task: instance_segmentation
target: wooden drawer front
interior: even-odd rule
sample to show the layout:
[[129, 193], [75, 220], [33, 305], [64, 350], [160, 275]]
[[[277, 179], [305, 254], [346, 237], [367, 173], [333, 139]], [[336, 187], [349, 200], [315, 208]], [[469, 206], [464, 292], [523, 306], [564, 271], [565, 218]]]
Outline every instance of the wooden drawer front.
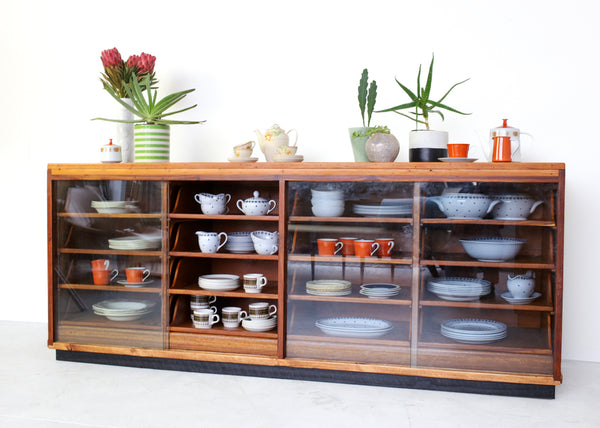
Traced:
[[175, 333], [173, 331], [170, 335], [170, 349], [206, 351], [223, 352], [241, 354], [248, 354], [270, 356], [276, 356], [277, 352], [277, 341], [274, 339], [268, 339], [252, 337], [218, 336], [217, 335], [201, 334]]
[[356, 362], [410, 365], [410, 354], [408, 346], [372, 345], [366, 345], [363, 343], [355, 343], [314, 340], [300, 340], [288, 339], [286, 350], [287, 352], [286, 357], [304, 358]]

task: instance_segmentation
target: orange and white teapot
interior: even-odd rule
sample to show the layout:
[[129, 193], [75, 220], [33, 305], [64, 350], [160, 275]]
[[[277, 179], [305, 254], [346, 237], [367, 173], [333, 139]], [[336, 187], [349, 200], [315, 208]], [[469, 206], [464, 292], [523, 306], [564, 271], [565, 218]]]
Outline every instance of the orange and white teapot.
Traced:
[[260, 149], [264, 154], [267, 161], [273, 161], [273, 155], [278, 154], [278, 147], [283, 146], [289, 146], [289, 133], [293, 131], [297, 135], [292, 146], [296, 145], [298, 137], [298, 133], [294, 128], [286, 132], [276, 124], [275, 124], [263, 134], [259, 130], [255, 130], [259, 143]]
[[483, 152], [488, 161], [494, 161], [494, 143], [500, 139], [505, 140], [505, 136], [510, 139], [510, 156], [512, 161], [516, 162], [520, 162], [522, 157], [521, 154], [521, 146], [520, 135], [527, 135], [533, 142], [533, 136], [528, 133], [522, 132], [517, 128], [507, 126], [507, 119], [503, 119], [503, 125], [499, 127], [491, 129], [487, 147], [482, 143], [482, 148]]

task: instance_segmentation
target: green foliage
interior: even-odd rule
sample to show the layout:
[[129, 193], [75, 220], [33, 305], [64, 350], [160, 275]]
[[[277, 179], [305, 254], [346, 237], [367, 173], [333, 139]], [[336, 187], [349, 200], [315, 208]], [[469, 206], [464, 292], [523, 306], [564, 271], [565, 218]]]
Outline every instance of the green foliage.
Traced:
[[[434, 59], [432, 54], [432, 60], [430, 64], [426, 83], [424, 88], [421, 87], [421, 66], [420, 64], [417, 79], [417, 95], [401, 83], [395, 78], [396, 82], [412, 101], [393, 107], [378, 111], [379, 112], [393, 112], [415, 121], [416, 124], [424, 124], [429, 130], [429, 114], [432, 113], [438, 114], [444, 121], [444, 116], [441, 110], [445, 110], [463, 115], [468, 115], [471, 113], [464, 113], [441, 103], [455, 87], [471, 79], [464, 80], [455, 84], [437, 101], [431, 100], [430, 95], [432, 83]], [[412, 108], [416, 111], [406, 114], [399, 111]], [[422, 119], [418, 118], [422, 115]]]
[[352, 133], [352, 137], [368, 137], [372, 135], [372, 134], [379, 133], [390, 134], [390, 129], [386, 126], [376, 126], [374, 127], [365, 127], [360, 131], [355, 131]]
[[[363, 127], [370, 127], [370, 122], [372, 114], [373, 113], [377, 94], [377, 85], [375, 79], [368, 85], [368, 70], [365, 68], [362, 73], [358, 88], [358, 99], [363, 125]], [[365, 110], [367, 114], [367, 121], [365, 125]]]
[[[170, 94], [157, 101], [157, 90], [151, 87], [152, 83], [150, 75], [145, 75], [141, 82], [134, 76], [132, 76], [128, 85], [124, 87], [127, 97], [131, 99], [133, 106], [129, 105], [120, 98], [118, 93], [110, 84], [103, 82], [104, 88], [116, 101], [139, 118], [132, 120], [123, 120], [100, 118], [95, 118], [92, 120], [101, 120], [126, 123], [142, 123], [168, 125], [177, 124], [196, 124], [200, 121], [184, 121], [163, 119], [166, 117], [195, 108], [198, 104], [182, 109], [167, 113], [166, 111], [184, 98], [189, 93], [196, 89], [190, 89]], [[141, 87], [145, 88], [147, 95], [147, 100], [144, 96], [144, 91]]]

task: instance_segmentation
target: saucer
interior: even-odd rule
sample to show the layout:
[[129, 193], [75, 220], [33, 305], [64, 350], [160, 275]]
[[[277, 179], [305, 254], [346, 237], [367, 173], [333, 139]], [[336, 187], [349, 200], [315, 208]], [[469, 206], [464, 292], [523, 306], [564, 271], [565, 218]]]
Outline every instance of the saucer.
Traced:
[[439, 161], [444, 162], [474, 162], [478, 159], [476, 158], [459, 158], [445, 157], [441, 157], [443, 158], [438, 158]]
[[257, 162], [259, 158], [255, 157], [244, 158], [234, 157], [228, 157], [227, 160], [231, 162], [244, 163]]
[[147, 280], [143, 282], [137, 283], [130, 283], [126, 280], [118, 280], [117, 283], [121, 285], [123, 285], [127, 287], [140, 287], [144, 286], [153, 282], [153, 280]]
[[501, 295], [503, 299], [512, 304], [526, 304], [530, 303], [541, 296], [541, 292], [534, 292], [531, 296], [522, 298], [515, 297], [514, 298], [510, 292], [506, 292]]
[[304, 159], [303, 155], [288, 155], [276, 154], [272, 156], [274, 162], [302, 162]]

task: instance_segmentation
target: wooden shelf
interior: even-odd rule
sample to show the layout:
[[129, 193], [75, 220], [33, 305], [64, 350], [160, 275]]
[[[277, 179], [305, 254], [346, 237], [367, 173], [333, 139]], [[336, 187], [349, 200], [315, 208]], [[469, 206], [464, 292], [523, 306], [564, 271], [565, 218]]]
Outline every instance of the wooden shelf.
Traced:
[[66, 248], [59, 248], [58, 251], [59, 254], [76, 254], [99, 255], [119, 255], [142, 256], [159, 257], [163, 254], [158, 250], [124, 250], [102, 249], [88, 249]]
[[420, 264], [424, 266], [453, 266], [470, 267], [493, 268], [502, 268], [506, 269], [510, 268], [517, 269], [545, 269], [555, 271], [555, 266], [553, 263], [545, 262], [538, 259], [526, 258], [519, 258], [513, 261], [499, 262], [486, 262], [477, 260], [460, 255], [441, 255], [435, 259], [421, 259]]
[[271, 300], [279, 298], [276, 292], [277, 288], [277, 284], [268, 284], [261, 293], [246, 293], [241, 285], [238, 289], [230, 291], [222, 291], [206, 290], [201, 288], [196, 284], [189, 284], [182, 288], [170, 288], [167, 292], [171, 295], [202, 295], [250, 299], [262, 299]]
[[372, 264], [395, 265], [411, 265], [412, 261], [409, 257], [403, 258], [395, 258], [397, 257], [389, 258], [366, 257], [344, 256], [324, 256], [304, 254], [291, 254], [287, 256], [289, 261], [311, 262], [324, 263], [367, 263]]
[[267, 221], [278, 222], [280, 217], [273, 215], [258, 216], [240, 215], [236, 214], [214, 215], [209, 215], [194, 213], [170, 213], [169, 216], [170, 219], [186, 220], [215, 220], [248, 221]]
[[92, 213], [69, 213], [63, 212], [57, 214], [61, 218], [82, 218], [105, 219], [161, 219], [163, 216], [159, 213], [116, 213], [112, 214]]
[[438, 298], [429, 293], [419, 301], [419, 306], [444, 307], [469, 308], [486, 309], [497, 309], [504, 310], [525, 311], [554, 312], [553, 306], [549, 304], [544, 296], [533, 302], [528, 304], [522, 305], [508, 303], [499, 297], [494, 296], [490, 297], [486, 296], [474, 301], [451, 301]]
[[242, 326], [234, 329], [226, 329], [219, 323], [215, 324], [212, 328], [208, 329], [195, 328], [192, 322], [190, 321], [179, 325], [171, 325], [168, 329], [172, 332], [187, 333], [191, 333], [199, 335], [212, 335], [229, 336], [252, 337], [271, 339], [277, 339], [276, 328], [271, 331], [265, 332], [253, 332], [245, 330]]
[[123, 285], [106, 285], [84, 284], [74, 284], [70, 283], [68, 284], [62, 283], [57, 286], [62, 289], [75, 289], [82, 290], [105, 291], [117, 291], [139, 293], [161, 293], [160, 281], [155, 281], [155, 283], [158, 282], [158, 286], [155, 285], [151, 287], [150, 286], [138, 287], [127, 287]]
[[278, 260], [278, 254], [270, 255], [262, 255], [255, 253], [203, 253], [199, 251], [172, 251], [168, 254], [172, 257], [205, 258], [208, 259], [229, 259], [236, 260], [234, 259], [245, 260]]
[[306, 294], [291, 294], [287, 296], [290, 301], [303, 301], [348, 303], [363, 304], [390, 305], [409, 306], [413, 303], [411, 300], [405, 297], [404, 298], [396, 296], [388, 299], [373, 299], [355, 292], [347, 296], [321, 296]]
[[298, 223], [375, 223], [410, 224], [412, 223], [412, 218], [408, 217], [327, 217], [305, 216], [290, 216], [288, 219], [291, 224]]
[[459, 219], [437, 218], [423, 218], [420, 222], [424, 225], [458, 225], [456, 224], [465, 225], [488, 225], [507, 226], [511, 225], [516, 226], [545, 227], [552, 228], [556, 228], [556, 224], [554, 221], [534, 220], [506, 220], [484, 219]]

